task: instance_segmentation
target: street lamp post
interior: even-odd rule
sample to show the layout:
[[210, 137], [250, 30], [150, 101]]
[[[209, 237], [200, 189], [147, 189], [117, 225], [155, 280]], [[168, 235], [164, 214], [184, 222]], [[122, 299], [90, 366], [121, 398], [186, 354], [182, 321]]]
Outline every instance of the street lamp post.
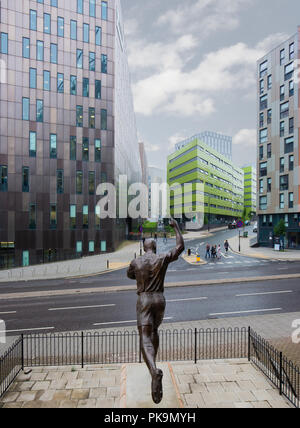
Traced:
[[208, 233], [210, 230], [210, 195], [208, 198]]
[[241, 247], [240, 238], [241, 240], [240, 228], [239, 229], [239, 252], [241, 252]]

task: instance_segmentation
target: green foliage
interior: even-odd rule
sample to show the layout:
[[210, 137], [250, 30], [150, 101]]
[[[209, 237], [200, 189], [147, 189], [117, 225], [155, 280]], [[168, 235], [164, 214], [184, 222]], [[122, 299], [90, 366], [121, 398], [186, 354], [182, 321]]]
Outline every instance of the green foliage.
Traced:
[[274, 227], [274, 235], [277, 237], [285, 236], [286, 234], [286, 227], [285, 223], [283, 219], [281, 219], [278, 224]]

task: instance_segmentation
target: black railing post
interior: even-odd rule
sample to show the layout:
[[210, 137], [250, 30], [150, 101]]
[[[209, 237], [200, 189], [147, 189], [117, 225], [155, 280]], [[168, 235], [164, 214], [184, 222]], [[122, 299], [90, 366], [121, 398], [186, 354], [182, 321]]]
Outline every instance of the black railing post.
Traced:
[[280, 370], [279, 377], [280, 385], [279, 387], [280, 395], [282, 395], [282, 391], [283, 375], [283, 355], [281, 351], [280, 354]]
[[142, 340], [140, 336], [139, 338], [139, 363], [142, 363], [142, 348], [141, 350], [142, 346]]
[[197, 363], [197, 328], [195, 328], [194, 339], [195, 352], [194, 353], [194, 361], [196, 365]]
[[21, 357], [22, 371], [24, 371], [24, 334], [21, 334]]
[[82, 332], [81, 335], [81, 367], [84, 368], [84, 332]]
[[251, 329], [252, 328], [248, 327], [248, 359], [249, 363], [251, 359]]

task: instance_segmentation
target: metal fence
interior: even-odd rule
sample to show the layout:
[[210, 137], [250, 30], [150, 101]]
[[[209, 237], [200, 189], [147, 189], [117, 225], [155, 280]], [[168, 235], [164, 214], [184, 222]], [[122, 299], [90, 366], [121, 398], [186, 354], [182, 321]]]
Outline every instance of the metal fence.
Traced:
[[7, 349], [5, 353], [0, 357], [0, 398], [4, 394], [24, 367], [23, 364], [24, 359], [23, 356], [23, 343], [22, 338], [19, 338], [11, 347]]
[[248, 352], [249, 358], [269, 379], [279, 390], [280, 395], [284, 395], [295, 407], [300, 408], [300, 403], [299, 397], [300, 389], [300, 369], [293, 362], [288, 360], [283, 354], [249, 328]]
[[[109, 332], [98, 332], [39, 334], [22, 335], [6, 352], [0, 359], [0, 397], [4, 394], [20, 372], [25, 367], [56, 366], [77, 366], [133, 363], [142, 363], [142, 358], [138, 331]], [[238, 329], [199, 329], [163, 330], [159, 331], [160, 343], [157, 361], [192, 361], [196, 363], [201, 360], [247, 358], [255, 364], [271, 381], [279, 389], [279, 393], [284, 396], [296, 407], [300, 407], [299, 397], [300, 371], [298, 367], [258, 335], [250, 327]]]

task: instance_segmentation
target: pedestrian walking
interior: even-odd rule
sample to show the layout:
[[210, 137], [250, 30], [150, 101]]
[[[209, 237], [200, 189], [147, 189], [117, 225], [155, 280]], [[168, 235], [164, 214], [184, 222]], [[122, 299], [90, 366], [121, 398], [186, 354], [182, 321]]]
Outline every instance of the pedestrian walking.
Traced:
[[167, 235], [168, 234], [164, 233], [164, 244], [167, 244]]
[[217, 252], [217, 259], [220, 260], [221, 258], [221, 247], [222, 246], [218, 245]]
[[210, 258], [211, 258], [210, 249], [211, 251], [210, 246], [207, 242], [206, 248], [206, 252], [205, 259]]
[[228, 240], [226, 240], [224, 244], [224, 249], [225, 247], [226, 254], [228, 254], [229, 246]]
[[212, 258], [216, 258], [216, 245], [213, 245], [211, 249], [211, 256]]

